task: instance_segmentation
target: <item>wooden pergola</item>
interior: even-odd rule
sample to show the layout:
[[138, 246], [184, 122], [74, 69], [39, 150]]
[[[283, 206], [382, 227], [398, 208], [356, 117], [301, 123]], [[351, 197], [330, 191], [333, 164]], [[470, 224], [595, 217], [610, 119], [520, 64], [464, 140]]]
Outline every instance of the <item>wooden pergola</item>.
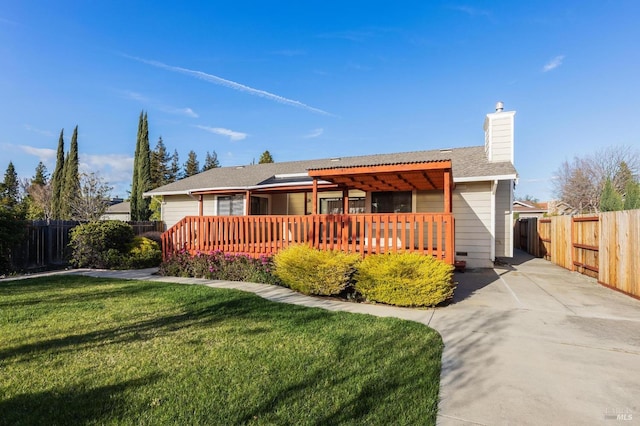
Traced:
[[313, 209], [312, 213], [317, 215], [317, 196], [319, 179], [333, 183], [343, 190], [344, 211], [347, 212], [349, 203], [348, 196], [349, 189], [357, 189], [367, 192], [429, 190], [442, 190], [444, 194], [444, 213], [452, 213], [452, 192], [454, 187], [450, 160], [445, 161], [420, 162], [414, 163], [368, 166], [342, 167], [323, 169], [312, 169], [307, 172], [313, 179], [312, 191]]

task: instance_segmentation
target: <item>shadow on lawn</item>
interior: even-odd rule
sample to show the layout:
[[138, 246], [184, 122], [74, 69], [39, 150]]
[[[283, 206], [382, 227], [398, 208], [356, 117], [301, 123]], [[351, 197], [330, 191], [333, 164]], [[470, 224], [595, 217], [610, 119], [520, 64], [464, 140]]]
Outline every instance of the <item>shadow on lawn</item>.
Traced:
[[[307, 324], [311, 321], [324, 318], [321, 310], [316, 313], [305, 308], [292, 306], [280, 315], [278, 310], [264, 311], [264, 304], [269, 302], [254, 295], [234, 290], [221, 290], [228, 292], [226, 297], [205, 298], [197, 303], [188, 303], [181, 307], [181, 313], [166, 315], [101, 330], [94, 330], [79, 334], [74, 334], [59, 338], [45, 339], [33, 343], [0, 349], [0, 359], [10, 360], [14, 362], [27, 361], [43, 353], [53, 351], [58, 353], [147, 340], [163, 336], [188, 327], [210, 327], [230, 317], [260, 320], [264, 319], [269, 320], [277, 319], [292, 322], [303, 322]], [[152, 285], [136, 283], [132, 286], [104, 293], [93, 294], [69, 295], [68, 302], [82, 302], [87, 297], [98, 300], [107, 296], [129, 296], [148, 291], [155, 291], [159, 288]], [[45, 303], [60, 303], [55, 297]], [[291, 314], [292, 310], [301, 312], [303, 316]], [[255, 334], [257, 330], [252, 330], [251, 333]]]
[[152, 384], [162, 377], [158, 375], [150, 375], [145, 377], [127, 381], [113, 385], [92, 388], [90, 383], [82, 383], [65, 389], [23, 394], [4, 400], [0, 401], [0, 425], [31, 424], [67, 424], [72, 420], [74, 424], [98, 424], [120, 418], [125, 415], [124, 408], [129, 405], [125, 398], [125, 393]]
[[[269, 390], [271, 394], [264, 397], [264, 402], [256, 407], [248, 408], [244, 414], [236, 420], [241, 425], [259, 419], [266, 423], [286, 424], [292, 420], [278, 417], [278, 413], [286, 411], [287, 407], [306, 405], [304, 412], [309, 414], [307, 418], [295, 420], [301, 424], [323, 425], [328, 424], [435, 424], [438, 397], [440, 356], [442, 347], [439, 335], [425, 327], [423, 341], [410, 341], [406, 339], [398, 339], [398, 333], [387, 333], [374, 339], [347, 332], [332, 340], [336, 357], [330, 361], [340, 367], [327, 369], [325, 365], [310, 365], [302, 380]], [[322, 411], [315, 410], [315, 405], [327, 402], [314, 401], [314, 396], [325, 392], [325, 399], [331, 400], [331, 394], [348, 395], [339, 400], [330, 401]], [[356, 364], [341, 365], [341, 359], [359, 360]], [[337, 323], [344, 313], [334, 313]], [[402, 354], [391, 359], [387, 357], [389, 353]], [[376, 319], [363, 315], [363, 322]], [[401, 325], [403, 320], [387, 319]], [[350, 351], [347, 357], [346, 350]], [[379, 408], [386, 407], [384, 411]]]

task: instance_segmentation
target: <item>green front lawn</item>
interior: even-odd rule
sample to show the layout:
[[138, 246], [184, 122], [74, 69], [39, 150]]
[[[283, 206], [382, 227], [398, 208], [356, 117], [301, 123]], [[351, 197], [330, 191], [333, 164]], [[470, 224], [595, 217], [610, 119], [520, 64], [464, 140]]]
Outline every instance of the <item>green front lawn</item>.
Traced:
[[437, 408], [442, 340], [436, 332], [418, 323], [356, 314], [339, 313], [270, 302], [244, 292], [186, 285], [66, 276], [58, 276], [0, 283], [0, 424], [341, 424], [435, 424]]

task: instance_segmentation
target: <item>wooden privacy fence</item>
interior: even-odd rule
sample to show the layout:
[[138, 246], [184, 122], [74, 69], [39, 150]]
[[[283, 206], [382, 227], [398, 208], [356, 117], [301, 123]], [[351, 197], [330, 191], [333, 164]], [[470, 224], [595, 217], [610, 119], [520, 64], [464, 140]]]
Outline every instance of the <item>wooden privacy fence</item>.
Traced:
[[[30, 270], [60, 267], [67, 265], [69, 253], [70, 231], [82, 222], [76, 221], [50, 220], [27, 221], [25, 237], [21, 243], [11, 251], [13, 267], [17, 270]], [[127, 224], [132, 226], [135, 234], [139, 235], [149, 232], [163, 232], [165, 223], [157, 221], [131, 221]]]
[[365, 254], [402, 251], [417, 252], [434, 256], [449, 263], [453, 263], [454, 253], [454, 220], [452, 214], [409, 213], [401, 214], [308, 215], [258, 216], [187, 216], [162, 235], [163, 253], [165, 257], [180, 250], [186, 250], [193, 254], [198, 251], [206, 253], [217, 250], [233, 253], [244, 253], [252, 255], [271, 255], [292, 244], [304, 243], [323, 250], [339, 250]]
[[601, 284], [640, 298], [640, 210], [630, 210], [626, 211], [610, 212], [591, 215], [567, 216], [560, 216], [538, 219], [533, 218], [519, 219], [514, 226], [515, 246], [535, 256], [544, 258], [567, 269], [579, 272], [598, 279]]

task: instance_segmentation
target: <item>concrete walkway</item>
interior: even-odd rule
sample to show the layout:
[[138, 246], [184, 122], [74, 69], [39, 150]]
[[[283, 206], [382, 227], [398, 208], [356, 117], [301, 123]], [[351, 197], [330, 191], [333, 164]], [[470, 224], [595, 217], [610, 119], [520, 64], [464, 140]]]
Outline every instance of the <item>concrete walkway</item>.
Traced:
[[272, 301], [380, 316], [391, 316], [423, 323], [440, 331], [445, 344], [443, 359], [438, 423], [442, 425], [584, 425], [613, 424], [618, 419], [627, 419], [623, 424], [640, 424], [640, 301], [599, 286], [594, 280], [563, 269], [543, 260], [518, 252], [510, 265], [490, 270], [479, 270], [455, 275], [458, 285], [454, 302], [447, 307], [434, 309], [408, 309], [377, 305], [351, 303], [305, 296], [281, 287], [248, 283], [154, 276], [154, 270], [124, 271], [73, 270], [65, 273], [92, 276], [175, 282], [249, 291]]

